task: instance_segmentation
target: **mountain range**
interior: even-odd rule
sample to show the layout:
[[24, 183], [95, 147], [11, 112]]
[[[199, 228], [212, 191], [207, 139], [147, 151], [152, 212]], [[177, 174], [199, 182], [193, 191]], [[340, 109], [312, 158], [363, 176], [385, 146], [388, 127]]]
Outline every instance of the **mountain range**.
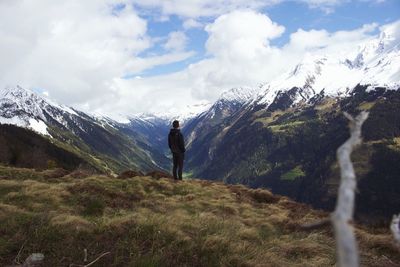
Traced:
[[[164, 156], [151, 147], [145, 132], [141, 132], [138, 124], [137, 129], [133, 129], [130, 124], [122, 124], [108, 118], [100, 118], [52, 102], [26, 89], [17, 86], [10, 88], [6, 88], [0, 92], [0, 119], [2, 124], [10, 124], [31, 129], [45, 137], [49, 142], [78, 156], [89, 166], [99, 171], [106, 172], [119, 172], [125, 169], [133, 168], [145, 170], [163, 169], [161, 164], [165, 164]], [[17, 158], [13, 161], [18, 163], [18, 152], [13, 146], [14, 142], [8, 142], [8, 153], [10, 158]], [[63, 162], [59, 161], [62, 167]]]
[[[181, 114], [168, 115], [140, 114], [128, 117], [127, 122], [122, 123], [106, 117], [94, 116], [53, 102], [19, 86], [6, 88], [0, 91], [1, 152], [0, 159], [5, 164], [24, 166], [30, 162], [23, 151], [40, 151], [42, 165], [51, 163], [64, 168], [82, 167], [102, 172], [117, 173], [127, 169], [135, 169], [143, 171], [170, 169], [170, 162], [166, 138], [172, 119], [181, 120], [187, 146], [186, 167], [187, 176], [247, 185], [253, 187], [268, 187], [275, 193], [286, 195], [319, 208], [332, 209], [335, 199], [339, 176], [334, 151], [348, 136], [347, 123], [342, 114], [344, 110], [354, 115], [362, 110], [369, 110], [370, 116], [363, 128], [364, 143], [353, 155], [359, 182], [357, 213], [359, 219], [386, 218], [399, 211], [400, 203], [400, 182], [398, 178], [400, 157], [400, 52], [395, 33], [388, 29], [377, 38], [371, 40], [350, 55], [308, 55], [292, 70], [271, 82], [255, 87], [234, 88], [226, 92], [213, 104], [204, 103], [188, 108]], [[29, 142], [26, 131], [5, 124], [32, 129], [31, 136], [37, 142]], [[17, 145], [22, 135], [26, 141], [23, 147]], [[75, 158], [67, 164], [64, 158]]]
[[383, 32], [378, 39], [374, 39], [359, 49], [352, 57], [342, 58], [336, 55], [308, 56], [292, 70], [272, 82], [261, 85], [250, 99], [243, 98], [239, 105], [220, 99], [211, 109], [192, 120], [184, 130], [189, 140], [189, 149], [188, 164], [195, 177], [222, 180], [228, 183], [241, 183], [253, 187], [266, 187], [279, 194], [287, 195], [299, 201], [311, 204], [315, 207], [332, 210], [335, 202], [339, 176], [336, 160], [335, 151], [348, 137], [347, 123], [343, 115], [343, 110], [354, 115], [365, 109], [371, 113], [363, 128], [364, 143], [353, 155], [359, 182], [357, 214], [360, 219], [367, 220], [374, 218], [389, 218], [393, 212], [398, 212], [400, 207], [398, 190], [400, 183], [398, 178], [400, 157], [400, 90], [400, 55], [398, 43], [391, 32]]

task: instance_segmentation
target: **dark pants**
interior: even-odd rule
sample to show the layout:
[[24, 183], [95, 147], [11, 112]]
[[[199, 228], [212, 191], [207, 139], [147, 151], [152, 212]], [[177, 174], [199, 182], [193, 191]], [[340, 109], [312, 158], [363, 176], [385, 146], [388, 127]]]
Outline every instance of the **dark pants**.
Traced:
[[182, 180], [182, 174], [184, 158], [184, 153], [172, 153], [173, 155], [173, 173], [174, 179], [177, 179]]

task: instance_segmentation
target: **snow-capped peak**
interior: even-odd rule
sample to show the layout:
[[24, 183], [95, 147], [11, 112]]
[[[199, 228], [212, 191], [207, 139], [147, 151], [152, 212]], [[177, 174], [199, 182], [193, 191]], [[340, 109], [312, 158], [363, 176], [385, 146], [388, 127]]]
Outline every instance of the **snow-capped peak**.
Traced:
[[171, 109], [169, 112], [161, 114], [156, 114], [156, 116], [162, 117], [168, 121], [169, 122], [175, 120], [177, 120], [183, 123], [202, 113], [210, 108], [212, 104], [210, 102], [206, 101], [201, 101], [199, 102], [194, 104], [188, 105], [182, 108], [178, 109]]
[[206, 101], [202, 101], [200, 102], [192, 105], [188, 105], [183, 109], [180, 110], [176, 116], [169, 117], [173, 120], [178, 120], [182, 123], [183, 123], [195, 117], [204, 112], [210, 108], [212, 104], [210, 102]]
[[259, 88], [249, 87], [236, 87], [238, 88], [233, 88], [221, 94], [220, 98], [216, 101], [225, 101], [241, 103], [245, 103], [254, 98], [257, 94], [259, 90]]
[[387, 55], [392, 52], [398, 52], [399, 48], [400, 33], [399, 30], [400, 27], [395, 25], [387, 25], [380, 33], [378, 38], [372, 39], [364, 44], [359, 46], [357, 53], [353, 58], [350, 55], [348, 59], [345, 59], [345, 63], [351, 68], [356, 68], [361, 69], [369, 65], [378, 58], [382, 57], [383, 55]]
[[400, 85], [400, 21], [386, 26], [381, 31], [379, 39], [372, 41], [365, 46], [370, 48], [369, 58], [367, 58], [365, 66], [362, 70], [363, 72], [360, 84], [366, 84], [371, 85], [371, 88], [379, 86], [383, 86], [388, 88], [397, 89]]
[[15, 86], [13, 87], [9, 86], [0, 90], [0, 124], [11, 124], [31, 129], [39, 133], [46, 135], [50, 135], [47, 130], [48, 124], [48, 120], [51, 119], [65, 126], [66, 124], [64, 116], [74, 116], [78, 114], [70, 108], [57, 104], [50, 100], [20, 86]]
[[385, 25], [380, 34], [380, 38], [379, 39], [381, 44], [383, 44], [385, 49], [390, 49], [394, 47], [392, 46], [398, 45], [398, 43], [400, 39], [400, 20], [396, 22], [391, 24]]
[[33, 97], [36, 95], [31, 91], [27, 89], [22, 88], [22, 87], [18, 85], [14, 87], [8, 86], [3, 89], [0, 90], [0, 97], [2, 98], [6, 97], [13, 98], [20, 98], [18, 99]]
[[322, 56], [308, 55], [292, 70], [271, 82], [263, 85], [261, 92], [253, 103], [264, 104], [271, 104], [277, 96], [294, 88], [298, 91], [292, 94], [291, 98], [295, 104], [301, 101], [306, 101], [315, 95], [322, 93], [327, 96], [345, 96], [358, 84], [369, 85], [373, 88], [381, 86], [391, 89], [397, 89], [400, 84], [400, 33], [397, 32], [399, 27], [395, 27], [384, 29], [377, 38], [369, 40], [361, 47], [359, 47], [358, 52], [353, 59], [332, 54]]
[[207, 101], [201, 101], [191, 105], [187, 105], [182, 108], [171, 108], [168, 112], [158, 113], [138, 113], [131, 116], [129, 118], [130, 121], [135, 121], [150, 124], [159, 123], [169, 125], [173, 120], [177, 120], [181, 122], [181, 124], [197, 116], [205, 111], [209, 109], [212, 104]]
[[142, 113], [138, 113], [128, 117], [129, 122], [134, 122], [132, 121], [141, 122], [146, 124], [161, 123], [167, 123], [170, 119], [169, 117], [164, 114], [160, 114]]
[[167, 112], [159, 113], [141, 113], [135, 114], [129, 117], [129, 120], [139, 122], [151, 124], [155, 123], [164, 123], [169, 125], [173, 120], [178, 120], [183, 124], [193, 118], [196, 117], [205, 112], [209, 112], [212, 106], [219, 105], [222, 103], [231, 103], [236, 105], [239, 104], [241, 105], [248, 102], [256, 96], [260, 88], [244, 87], [236, 87], [238, 88], [233, 88], [227, 91], [223, 92], [215, 103], [212, 103], [208, 101], [200, 101], [200, 102], [182, 107], [172, 108]]
[[14, 87], [7, 87], [0, 91], [0, 103], [1, 107], [10, 107], [7, 109], [2, 108], [1, 111], [3, 112], [2, 117], [10, 118], [17, 109], [21, 115], [21, 116], [28, 115], [33, 118], [42, 120], [46, 122], [46, 118], [43, 112], [43, 107], [47, 104], [44, 100], [34, 93], [19, 86]]

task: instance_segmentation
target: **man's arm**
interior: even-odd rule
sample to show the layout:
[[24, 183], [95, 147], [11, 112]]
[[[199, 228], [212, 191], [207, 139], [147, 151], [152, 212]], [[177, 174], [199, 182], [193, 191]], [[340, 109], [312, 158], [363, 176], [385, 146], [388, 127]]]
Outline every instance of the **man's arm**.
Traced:
[[171, 136], [169, 133], [168, 138], [168, 145], [171, 150]]
[[179, 138], [179, 146], [182, 152], [184, 153], [186, 151], [185, 146], [183, 134], [180, 133]]

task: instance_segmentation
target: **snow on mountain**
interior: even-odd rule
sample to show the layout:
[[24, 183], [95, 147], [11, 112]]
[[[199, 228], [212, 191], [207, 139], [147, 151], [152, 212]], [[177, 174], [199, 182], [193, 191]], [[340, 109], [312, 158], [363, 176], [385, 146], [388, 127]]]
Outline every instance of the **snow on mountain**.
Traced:
[[[301, 62], [292, 70], [269, 83], [265, 83], [259, 87], [240, 87], [231, 89], [225, 92], [212, 104], [208, 103], [200, 105], [198, 109], [193, 106], [188, 106], [182, 110], [175, 110], [167, 114], [156, 114], [155, 117], [163, 117], [170, 120], [177, 119], [183, 121], [206, 114], [209, 119], [213, 118], [218, 110], [226, 109], [229, 114], [234, 108], [248, 103], [271, 104], [277, 96], [294, 88], [299, 88], [293, 96], [293, 104], [308, 100], [318, 94], [334, 97], [343, 97], [349, 94], [357, 84], [370, 85], [371, 89], [382, 86], [388, 89], [397, 89], [400, 85], [400, 34], [398, 25], [390, 25], [382, 30], [378, 38], [371, 39], [351, 54], [346, 56], [338, 55], [322, 55], [307, 54]], [[177, 113], [181, 115], [172, 115]]]
[[400, 27], [395, 24], [385, 26], [387, 27], [380, 33], [380, 37], [366, 44], [364, 48], [363, 47], [357, 56], [364, 59], [364, 64], [362, 69], [362, 78], [359, 84], [371, 85], [371, 88], [382, 86], [391, 89], [397, 89], [400, 84]]
[[29, 127], [35, 131], [44, 135], [50, 135], [47, 130], [47, 125], [41, 120], [36, 120], [31, 118], [30, 120], [29, 118]]
[[175, 108], [163, 113], [140, 113], [129, 117], [129, 121], [139, 123], [145, 125], [151, 126], [156, 124], [167, 125], [169, 126], [174, 120], [178, 120], [182, 124], [193, 118], [206, 111], [213, 105], [209, 102], [203, 101], [193, 105], [188, 105], [183, 108]]
[[109, 125], [115, 128], [120, 124], [130, 124], [134, 122], [143, 126], [168, 125], [177, 118], [182, 124], [202, 115], [210, 119], [215, 117], [222, 118], [228, 116], [247, 103], [270, 105], [278, 97], [290, 91], [292, 106], [300, 102], [306, 102], [314, 96], [318, 94], [335, 97], [347, 96], [357, 84], [370, 85], [371, 90], [377, 87], [384, 87], [390, 89], [397, 89], [400, 85], [400, 34], [398, 25], [390, 25], [382, 30], [378, 38], [372, 39], [347, 56], [339, 55], [316, 55], [308, 54], [303, 59], [294, 69], [272, 81], [259, 87], [240, 87], [231, 89], [223, 93], [218, 100], [213, 103], [207, 102], [201, 102], [195, 105], [188, 105], [183, 108], [173, 108], [166, 112], [151, 114], [143, 113], [128, 117], [122, 115], [120, 120], [114, 120], [104, 116], [88, 115], [58, 104], [21, 87], [10, 87], [0, 90], [0, 123], [8, 123], [30, 128], [42, 134], [48, 134], [47, 127], [52, 123], [56, 122], [67, 128], [79, 127], [82, 131], [82, 120], [93, 118], [96, 123], [104, 126]]
[[43, 99], [39, 97], [34, 93], [30, 91], [24, 89], [19, 86], [14, 87], [8, 87], [0, 91], [0, 102], [3, 107], [7, 107], [7, 109], [2, 109], [3, 112], [2, 117], [10, 118], [14, 115], [16, 115], [12, 113], [18, 111], [23, 115], [28, 115], [45, 120], [46, 119], [43, 113], [43, 109], [47, 103]]
[[145, 123], [151, 124], [158, 123], [165, 123], [169, 125], [173, 120], [178, 120], [183, 124], [191, 119], [196, 117], [206, 112], [209, 112], [211, 108], [223, 105], [241, 105], [247, 102], [253, 98], [257, 93], [259, 89], [250, 87], [237, 87], [239, 88], [234, 88], [222, 93], [218, 100], [216, 102], [212, 103], [205, 101], [203, 101], [193, 105], [188, 105], [183, 108], [178, 109], [172, 109], [167, 112], [161, 113], [150, 114], [146, 113], [137, 114], [130, 117], [130, 120]]
[[247, 102], [253, 98], [258, 93], [259, 89], [260, 88], [248, 87], [236, 87], [238, 88], [233, 88], [221, 94], [220, 98], [216, 101], [223, 101], [236, 102], [242, 104]]
[[143, 113], [139, 113], [128, 117], [129, 123], [123, 123], [125, 124], [129, 124], [133, 126], [137, 126], [149, 128], [153, 128], [159, 125], [165, 125], [169, 124], [169, 118], [164, 115], [158, 115]]
[[178, 115], [169, 117], [172, 119], [169, 121], [176, 120], [180, 121], [182, 125], [183, 124], [189, 120], [195, 117], [209, 109], [211, 107], [212, 103], [203, 101], [197, 104], [192, 105], [188, 105], [183, 109], [178, 112]]
[[394, 89], [398, 88], [400, 85], [400, 38], [396, 38], [395, 36], [400, 34], [395, 32], [395, 29], [390, 28], [385, 31], [381, 33], [381, 37], [377, 46], [375, 55], [371, 56], [366, 66], [363, 70], [363, 77], [360, 83], [363, 84], [369, 84], [375, 87], [379, 86], [383, 86]]
[[306, 55], [302, 61], [291, 71], [285, 74], [273, 81], [264, 85], [258, 95], [252, 102], [259, 104], [270, 104], [274, 101], [276, 97], [297, 87], [297, 92], [292, 94], [293, 105], [302, 101], [306, 101], [317, 94], [322, 94], [326, 96], [339, 97], [348, 95], [357, 84], [366, 85], [370, 85], [370, 89], [378, 87], [384, 87], [390, 89], [397, 89], [400, 85], [400, 54], [399, 43], [397, 43], [393, 33], [389, 29], [381, 33], [379, 38], [371, 40], [359, 48], [354, 58], [341, 58], [335, 55], [315, 56], [317, 55]]
[[62, 105], [57, 104], [50, 100], [40, 96], [32, 91], [23, 88], [19, 86], [7, 87], [0, 90], [0, 124], [10, 124], [31, 129], [41, 134], [50, 136], [48, 131], [48, 127], [55, 124], [58, 124], [65, 128], [73, 130], [74, 127], [82, 128], [82, 124], [78, 123], [77, 117], [82, 118], [77, 112], [70, 108]]
[[[327, 57], [322, 57], [318, 58], [309, 56], [294, 68], [294, 70], [282, 76], [268, 84], [264, 85], [257, 99], [257, 103], [271, 104], [279, 92], [287, 91], [295, 87], [302, 88], [302, 92], [294, 98], [294, 104], [310, 98], [314, 95], [320, 93], [324, 88], [326, 94], [340, 96], [348, 90], [347, 86], [350, 80], [358, 81], [360, 77], [351, 75], [352, 70], [345, 65], [340, 63], [335, 59], [331, 59]], [[342, 77], [339, 80], [338, 77]]]
[[364, 69], [363, 77], [359, 83], [362, 84], [371, 85], [371, 88], [382, 86], [391, 89], [397, 89], [400, 85], [400, 55], [399, 50], [397, 45], [396, 49], [386, 53], [387, 57], [379, 57], [375, 59], [370, 63], [368, 67]]
[[201, 118], [206, 121], [220, 121], [236, 112], [243, 106], [247, 103], [251, 101], [257, 94], [260, 88], [244, 87], [236, 87], [238, 88], [233, 88], [221, 94], [217, 101], [212, 104], [213, 105], [208, 105], [208, 108], [196, 116], [196, 118]]
[[49, 135], [45, 121], [47, 121], [44, 111], [48, 108], [49, 104], [43, 99], [38, 96], [34, 93], [19, 86], [14, 87], [7, 87], [0, 91], [0, 124], [11, 124], [32, 129], [37, 132], [45, 135]]

